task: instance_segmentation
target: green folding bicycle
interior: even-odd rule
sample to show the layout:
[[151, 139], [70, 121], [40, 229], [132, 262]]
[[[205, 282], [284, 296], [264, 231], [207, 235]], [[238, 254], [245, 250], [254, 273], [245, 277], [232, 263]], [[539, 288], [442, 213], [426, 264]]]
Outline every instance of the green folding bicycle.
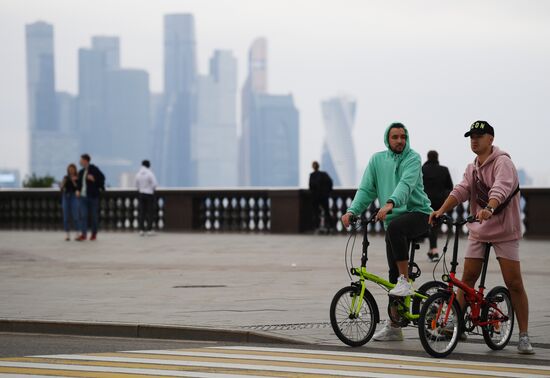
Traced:
[[[376, 217], [378, 209], [370, 212], [370, 216], [361, 218], [352, 217], [351, 222], [352, 232], [346, 246], [345, 256], [346, 268], [350, 266], [348, 274], [353, 282], [336, 293], [330, 307], [330, 320], [334, 332], [341, 341], [349, 346], [356, 347], [364, 345], [371, 339], [380, 320], [379, 308], [373, 295], [366, 286], [367, 281], [373, 282], [389, 292], [396, 285], [366, 270], [369, 243], [368, 236], [368, 225], [376, 223]], [[429, 281], [416, 290], [413, 296], [399, 297], [389, 295], [388, 314], [392, 322], [402, 327], [417, 324], [422, 303], [431, 295], [446, 287], [443, 282], [435, 281]], [[363, 229], [363, 238], [361, 264], [360, 268], [353, 267], [353, 246], [348, 259], [348, 251], [349, 242], [353, 237], [353, 245], [359, 229]], [[420, 276], [421, 272], [414, 260], [415, 251], [420, 248], [417, 240], [410, 240], [410, 250], [408, 268], [409, 279], [413, 281]], [[355, 281], [352, 276], [358, 277]]]

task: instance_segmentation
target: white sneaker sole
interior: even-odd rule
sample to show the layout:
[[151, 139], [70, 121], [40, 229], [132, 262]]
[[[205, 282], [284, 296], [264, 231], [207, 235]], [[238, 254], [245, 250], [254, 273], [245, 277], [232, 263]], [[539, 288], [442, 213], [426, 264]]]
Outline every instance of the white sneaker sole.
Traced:
[[373, 337], [373, 340], [376, 341], [403, 341], [403, 337], [401, 336], [394, 336], [392, 337], [378, 337], [380, 338]]
[[394, 296], [400, 297], [404, 297], [409, 296], [414, 294], [414, 290], [404, 291], [396, 291], [390, 290], [388, 294]]

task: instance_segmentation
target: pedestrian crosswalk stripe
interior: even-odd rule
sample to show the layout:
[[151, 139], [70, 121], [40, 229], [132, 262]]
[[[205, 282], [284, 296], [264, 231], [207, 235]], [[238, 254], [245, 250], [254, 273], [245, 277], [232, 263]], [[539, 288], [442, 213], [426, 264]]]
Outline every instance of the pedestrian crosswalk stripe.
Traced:
[[[3, 378], [21, 378], [21, 373], [19, 372], [18, 374], [0, 373], [0, 376]], [[51, 378], [51, 375], [36, 375], [32, 374], [34, 375], [25, 375], [26, 378]]]
[[[28, 363], [12, 363], [8, 366], [24, 368], [30, 368], [33, 364], [37, 373], [44, 374], [46, 369], [53, 369], [59, 374], [66, 376], [65, 371], [98, 372], [125, 373], [129, 374], [142, 375], [174, 376], [179, 377], [242, 377], [260, 376], [260, 375], [249, 375], [247, 372], [239, 373], [243, 375], [227, 374], [217, 374], [189, 372], [185, 372], [170, 370], [146, 369], [103, 367], [83, 365], [34, 364]], [[325, 370], [299, 368], [277, 367], [273, 366], [271, 369], [265, 368], [255, 369], [256, 367], [250, 369], [250, 373], [256, 373], [253, 369], [260, 373], [265, 372], [270, 373], [261, 375], [261, 376], [280, 376], [275, 373], [282, 372], [288, 372], [293, 374], [285, 376], [298, 377], [297, 372], [308, 376], [323, 377], [335, 376], [354, 377], [394, 378], [399, 377], [411, 377], [413, 376], [398, 374], [382, 374], [371, 372], [352, 372]], [[3, 363], [0, 363], [0, 375], [3, 370]], [[99, 376], [94, 374], [85, 376]], [[242, 369], [247, 369], [243, 365]]]
[[[67, 372], [82, 372], [109, 373], [108, 377], [114, 377], [113, 373], [121, 373], [125, 375], [116, 375], [123, 377], [138, 375], [151, 375], [164, 376], [185, 377], [208, 378], [242, 378], [242, 375], [209, 373], [204, 373], [193, 371], [180, 371], [157, 369], [120, 368], [108, 366], [71, 365], [39, 363], [11, 362], [2, 362], [0, 364], [0, 374], [5, 366], [6, 369], [10, 367], [17, 368], [28, 369], [28, 371], [41, 369], [40, 374], [46, 374], [45, 370], [49, 370], [65, 376]], [[100, 375], [84, 375], [97, 377]], [[262, 377], [260, 376], [246, 376], [249, 377]], [[19, 371], [18, 374], [26, 374]]]
[[[55, 360], [51, 362], [59, 361], [64, 366], [75, 366], [65, 363], [68, 361], [79, 361], [81, 366], [85, 366], [89, 361], [96, 362], [102, 362], [101, 366], [111, 366], [115, 367], [112, 363], [129, 363], [128, 367], [132, 367], [132, 364], [142, 364], [155, 365], [156, 369], [165, 369], [169, 367], [191, 367], [200, 368], [202, 367], [224, 369], [245, 370], [261, 372], [290, 372], [308, 374], [321, 374], [337, 376], [364, 377], [392, 377], [396, 376], [393, 367], [387, 366], [380, 368], [375, 367], [368, 369], [368, 373], [364, 373], [367, 369], [349, 366], [336, 366], [334, 370], [331, 365], [306, 364], [280, 363], [267, 361], [263, 363], [259, 361], [255, 363], [249, 363], [245, 360], [230, 362], [215, 362], [200, 360], [189, 358], [180, 360], [141, 358], [134, 358], [118, 357], [114, 356], [84, 355], [62, 355], [50, 356]], [[424, 371], [419, 370], [413, 371], [401, 370], [398, 376], [403, 377], [426, 376], [437, 376]], [[455, 374], [448, 377], [460, 377], [463, 375]], [[39, 357], [44, 358], [47, 356], [40, 356]]]
[[[233, 346], [226, 346], [222, 347], [212, 347], [206, 348], [210, 351], [220, 350], [224, 353], [239, 353], [243, 352], [261, 355], [285, 355], [290, 354], [297, 355], [301, 354], [306, 355], [316, 355], [318, 359], [324, 356], [332, 356], [356, 358], [368, 358], [401, 363], [405, 361], [412, 363], [442, 365], [462, 365], [480, 367], [489, 367], [509, 369], [520, 369], [523, 371], [530, 369], [528, 365], [521, 364], [481, 362], [446, 359], [437, 359], [429, 357], [421, 357], [392, 354], [385, 354], [358, 352], [334, 351], [309, 349], [291, 348], [263, 347]], [[541, 367], [545, 375], [550, 372], [547, 368]]]
[[74, 355], [66, 354], [0, 359], [0, 377], [8, 377], [20, 375], [41, 377], [50, 376], [121, 378], [140, 376], [162, 376], [211, 378], [230, 377], [327, 377], [331, 376], [350, 377], [428, 377], [465, 378], [471, 376], [496, 377], [523, 377], [550, 376], [550, 368], [513, 364], [491, 363], [448, 360], [441, 360], [419, 357], [344, 351], [238, 346], [224, 346], [181, 350], [150, 350]]
[[[466, 361], [447, 359], [437, 359], [429, 357], [421, 357], [392, 354], [385, 354], [358, 352], [336, 351], [301, 349], [261, 347], [233, 346], [227, 346], [225, 347], [211, 347], [207, 349], [213, 351], [217, 350], [226, 353], [239, 353], [246, 352], [247, 354], [264, 355], [314, 355], [318, 358], [327, 358], [336, 356], [342, 358], [349, 358], [353, 360], [365, 358], [388, 363], [402, 363], [404, 362], [426, 366], [426, 364], [436, 366], [443, 365], [451, 367], [457, 367], [468, 366], [476, 368], [484, 368], [489, 367], [495, 369], [503, 369], [508, 372], [512, 369], [517, 369], [521, 372], [529, 371], [529, 366], [523, 364], [501, 363]], [[550, 374], [550, 370], [542, 366], [540, 369], [534, 368], [533, 374], [537, 374], [536, 371], [541, 370], [541, 374]]]
[[[419, 369], [423, 371], [440, 371], [442, 366], [436, 366], [428, 359], [423, 359], [422, 362], [418, 361], [406, 363], [393, 357], [391, 361], [383, 361], [382, 359], [358, 356], [354, 360], [346, 359], [328, 359], [326, 355], [321, 358], [306, 358], [294, 357], [300, 354], [300, 349], [296, 349], [287, 356], [275, 355], [266, 355], [238, 354], [229, 353], [192, 351], [185, 350], [163, 351], [129, 351], [127, 355], [139, 355], [143, 358], [151, 358], [147, 355], [158, 356], [162, 356], [167, 359], [170, 356], [216, 358], [259, 361], [269, 361], [318, 364], [323, 365], [331, 365], [382, 368], [386, 368], [388, 363], [392, 363], [392, 368], [397, 369]], [[524, 366], [507, 372], [506, 367], [488, 368], [482, 364], [475, 365], [471, 364], [467, 365], [470, 369], [463, 365], [446, 364], [446, 372], [454, 373], [471, 374], [483, 376], [487, 375], [489, 376], [494, 375], [495, 371], [500, 371], [505, 375], [499, 375], [502, 377], [521, 377], [530, 378], [534, 374], [548, 374], [549, 370], [543, 371], [535, 369], [528, 369]], [[218, 349], [221, 351], [231, 351], [227, 349]], [[514, 373], [510, 376], [506, 373]]]

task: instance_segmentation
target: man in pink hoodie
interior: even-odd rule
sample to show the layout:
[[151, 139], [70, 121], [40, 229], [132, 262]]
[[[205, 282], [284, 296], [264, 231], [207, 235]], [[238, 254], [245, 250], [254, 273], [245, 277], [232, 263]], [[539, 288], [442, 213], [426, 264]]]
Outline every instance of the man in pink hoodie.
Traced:
[[[519, 353], [526, 354], [535, 353], [528, 338], [528, 300], [522, 279], [519, 256], [519, 241], [522, 237], [520, 211], [519, 181], [516, 169], [509, 155], [493, 145], [494, 128], [485, 121], [475, 121], [464, 137], [470, 137], [472, 151], [477, 155], [473, 163], [467, 166], [462, 182], [456, 185], [440, 209], [430, 215], [429, 222], [440, 217], [462, 202], [469, 201], [471, 214], [475, 214], [480, 223], [468, 223], [469, 234], [462, 280], [469, 286], [473, 288], [481, 273], [484, 255], [484, 243], [491, 242], [498, 260], [505, 283], [511, 294], [512, 303], [517, 317], [520, 333], [518, 348]], [[459, 291], [458, 302], [464, 304], [463, 292]]]

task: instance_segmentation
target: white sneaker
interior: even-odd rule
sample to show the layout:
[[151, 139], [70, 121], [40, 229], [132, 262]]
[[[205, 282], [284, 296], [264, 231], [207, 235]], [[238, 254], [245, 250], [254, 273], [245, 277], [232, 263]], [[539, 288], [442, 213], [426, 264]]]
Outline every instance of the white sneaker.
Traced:
[[386, 321], [384, 326], [381, 330], [374, 334], [373, 340], [378, 341], [403, 341], [403, 336], [402, 329], [398, 327], [392, 327], [390, 321]]
[[530, 342], [529, 337], [526, 333], [521, 335], [520, 335], [518, 344], [517, 349], [518, 349], [518, 353], [523, 354], [534, 354], [535, 352]]
[[154, 233], [156, 232], [152, 230], [147, 232], [147, 236], [153, 236], [157, 235]]
[[139, 231], [139, 235], [142, 236], [146, 235], [145, 234], [144, 231], [140, 230], [142, 231]]
[[390, 295], [403, 297], [407, 296], [412, 295], [414, 294], [414, 290], [411, 283], [407, 281], [403, 275], [400, 275], [398, 279], [397, 285], [392, 289], [389, 292]]

